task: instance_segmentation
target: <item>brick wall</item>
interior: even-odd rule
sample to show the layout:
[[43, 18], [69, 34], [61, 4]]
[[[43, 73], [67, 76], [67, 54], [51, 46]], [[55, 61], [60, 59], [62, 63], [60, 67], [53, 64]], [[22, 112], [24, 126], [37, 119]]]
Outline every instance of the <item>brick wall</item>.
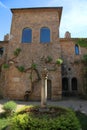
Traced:
[[[48, 74], [48, 80], [49, 78], [52, 82], [52, 87], [51, 91], [52, 91], [51, 99], [53, 100], [57, 100], [61, 98], [61, 66], [57, 67], [58, 68], [54, 71], [53, 72], [54, 67], [53, 64], [48, 64], [44, 63], [44, 59], [48, 57], [46, 56], [51, 56], [53, 60], [52, 63], [55, 63], [57, 58], [61, 57], [59, 39], [59, 29], [60, 17], [59, 12], [60, 14], [60, 9], [28, 9], [24, 10], [20, 9], [21, 10], [12, 10], [13, 14], [11, 30], [12, 39], [10, 40], [9, 45], [8, 59], [10, 59], [14, 57], [14, 54], [13, 54], [16, 48], [21, 48], [21, 52], [17, 58], [15, 58], [15, 62], [16, 62], [15, 66], [24, 66], [25, 68], [26, 69], [31, 67], [32, 61], [36, 64], [37, 64], [37, 69], [39, 73], [39, 74], [41, 78], [41, 73], [43, 66], [45, 66], [49, 69], [50, 68], [51, 70]], [[21, 74], [23, 76], [20, 76], [20, 71], [19, 74], [15, 67], [13, 68], [15, 69], [11, 69], [11, 65], [6, 75], [8, 78], [7, 80], [8, 84], [6, 84], [6, 90], [5, 97], [7, 97], [15, 99], [23, 99], [24, 97], [25, 91], [31, 89], [31, 82], [29, 78], [30, 72], [27, 71], [25, 74], [25, 72]], [[47, 27], [50, 29], [51, 35], [51, 39], [50, 43], [45, 44], [41, 44], [40, 41], [40, 29], [43, 27]], [[25, 44], [21, 43], [22, 34], [22, 30], [27, 27], [28, 27], [32, 29], [32, 43], [28, 44]], [[30, 95], [30, 99], [33, 100], [40, 100], [41, 94], [41, 80], [37, 81], [39, 82], [34, 83], [33, 88], [32, 94]], [[18, 83], [15, 83], [14, 79], [15, 77], [18, 78], [16, 77], [20, 78], [20, 82], [19, 80]], [[33, 72], [33, 77], [35, 77], [36, 72]], [[37, 77], [36, 75], [36, 78], [33, 80], [35, 81]], [[12, 84], [11, 82], [12, 80]]]

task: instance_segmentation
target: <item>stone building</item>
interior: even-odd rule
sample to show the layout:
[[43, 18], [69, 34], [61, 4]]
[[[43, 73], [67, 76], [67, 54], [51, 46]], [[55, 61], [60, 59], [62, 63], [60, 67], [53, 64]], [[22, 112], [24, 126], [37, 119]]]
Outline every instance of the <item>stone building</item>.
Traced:
[[83, 65], [81, 62], [81, 60], [84, 54], [86, 54], [87, 50], [86, 48], [82, 48], [77, 44], [78, 38], [71, 38], [71, 34], [68, 32], [65, 33], [65, 38], [60, 38], [59, 35], [59, 29], [61, 18], [62, 11], [62, 7], [43, 7], [41, 8], [29, 8], [11, 9], [12, 15], [13, 13], [11, 28], [10, 35], [8, 34], [4, 37], [4, 41], [0, 41], [0, 93], [1, 97], [11, 99], [16, 99], [23, 100], [29, 96], [29, 100], [40, 100], [41, 98], [41, 88], [44, 68], [48, 69], [47, 86], [47, 99], [50, 100], [57, 100], [62, 99], [63, 96], [78, 96], [79, 94], [83, 94], [84, 92], [83, 85], [84, 87], [83, 78]]

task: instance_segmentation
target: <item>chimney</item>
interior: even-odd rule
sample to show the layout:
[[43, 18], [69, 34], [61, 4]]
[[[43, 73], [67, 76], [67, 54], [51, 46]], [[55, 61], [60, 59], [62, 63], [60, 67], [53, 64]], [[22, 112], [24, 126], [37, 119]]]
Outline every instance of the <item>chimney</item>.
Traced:
[[9, 41], [9, 34], [6, 34], [4, 37], [4, 41]]
[[71, 33], [68, 31], [66, 31], [65, 36], [65, 38], [71, 38]]

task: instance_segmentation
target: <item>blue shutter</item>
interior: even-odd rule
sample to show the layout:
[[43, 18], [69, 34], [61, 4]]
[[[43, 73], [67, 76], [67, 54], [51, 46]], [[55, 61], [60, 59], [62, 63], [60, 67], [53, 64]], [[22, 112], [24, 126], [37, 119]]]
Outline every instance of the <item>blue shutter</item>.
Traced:
[[75, 45], [75, 54], [78, 55], [79, 55], [79, 49], [78, 45]]
[[50, 29], [45, 27], [46, 28], [41, 28], [40, 33], [40, 42], [42, 43], [46, 43], [50, 42]]
[[27, 28], [23, 30], [22, 35], [22, 43], [31, 43], [32, 41], [32, 30]]

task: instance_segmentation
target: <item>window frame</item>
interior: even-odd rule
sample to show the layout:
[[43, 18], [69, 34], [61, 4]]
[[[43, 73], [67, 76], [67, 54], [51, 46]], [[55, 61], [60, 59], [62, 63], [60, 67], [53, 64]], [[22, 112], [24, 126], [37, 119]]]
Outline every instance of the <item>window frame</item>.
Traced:
[[4, 47], [0, 47], [0, 49], [4, 49], [3, 50], [2, 54], [0, 54], [0, 58], [2, 58], [3, 57], [5, 48]]
[[77, 44], [75, 44], [75, 55], [79, 55], [80, 53], [79, 45]]
[[[31, 44], [32, 43], [32, 39], [34, 38], [32, 37], [32, 28], [27, 27], [22, 29], [22, 37], [21, 37], [21, 43], [23, 43], [23, 44]], [[27, 30], [31, 32], [27, 32], [30, 33], [29, 35], [30, 35], [30, 38], [28, 40], [25, 40], [23, 39], [23, 31], [25, 30], [26, 32]], [[28, 36], [26, 36], [27, 38]], [[25, 34], [24, 34], [25, 35]], [[27, 35], [28, 35], [28, 34]]]
[[[41, 27], [40, 30], [40, 42], [42, 44], [46, 44], [51, 42], [51, 29], [48, 27]], [[43, 38], [45, 37], [41, 37], [42, 36], [41, 32], [42, 34], [41, 30], [43, 29], [48, 29], [49, 33], [48, 31], [49, 35], [48, 41], [43, 41]], [[45, 31], [46, 30], [44, 30], [44, 31]]]

